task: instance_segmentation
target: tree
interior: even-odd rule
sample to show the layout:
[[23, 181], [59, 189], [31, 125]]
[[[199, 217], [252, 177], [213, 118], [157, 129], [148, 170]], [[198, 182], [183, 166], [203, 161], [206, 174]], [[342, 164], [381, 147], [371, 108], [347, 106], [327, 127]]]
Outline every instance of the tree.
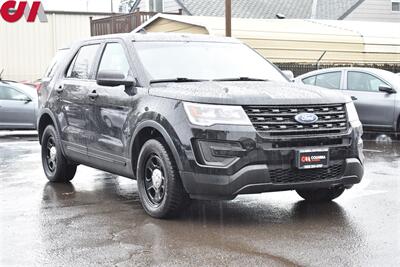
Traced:
[[122, 13], [129, 13], [134, 4], [135, 4], [136, 0], [121, 0], [119, 7], [119, 11]]

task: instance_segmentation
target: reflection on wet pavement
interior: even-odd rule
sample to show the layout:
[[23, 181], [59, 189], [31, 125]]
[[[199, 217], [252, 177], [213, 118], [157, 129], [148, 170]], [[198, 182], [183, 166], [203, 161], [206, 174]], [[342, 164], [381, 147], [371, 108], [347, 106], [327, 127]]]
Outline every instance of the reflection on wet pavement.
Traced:
[[0, 142], [0, 198], [1, 202], [0, 217], [0, 266], [33, 266], [82, 266], [93, 265], [136, 266], [151, 265], [206, 266], [233, 265], [264, 266], [400, 266], [400, 203], [399, 198], [400, 186], [400, 146], [397, 142], [377, 145], [375, 141], [365, 141], [366, 173], [362, 183], [349, 190], [335, 202], [324, 204], [306, 204], [293, 192], [273, 193], [241, 196], [232, 201], [196, 201], [178, 218], [169, 221], [153, 219], [146, 215], [140, 204], [135, 181], [81, 166], [71, 184], [52, 184], [47, 182], [42, 171], [38, 143], [34, 142]]

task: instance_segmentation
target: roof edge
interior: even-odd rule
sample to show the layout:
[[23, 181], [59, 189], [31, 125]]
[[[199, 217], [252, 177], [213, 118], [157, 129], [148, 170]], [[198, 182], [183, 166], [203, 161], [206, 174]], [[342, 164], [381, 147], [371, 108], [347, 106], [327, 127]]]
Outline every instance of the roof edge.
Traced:
[[364, 0], [360, 0], [357, 2], [349, 9], [342, 15], [337, 19], [339, 20], [343, 20], [348, 16], [356, 9], [364, 2], [366, 1]]
[[[208, 28], [206, 24], [200, 24], [192, 23], [182, 20], [178, 19], [181, 18], [183, 16], [181, 15], [170, 15], [159, 13], [158, 14], [154, 16], [150, 19], [133, 30], [131, 33], [136, 33], [145, 28], [152, 23], [158, 19], [164, 19], [178, 22], [185, 23], [189, 25], [200, 27], [204, 27], [208, 32], [210, 35], [211, 33], [211, 32], [209, 28]], [[173, 19], [176, 17], [177, 19]], [[190, 17], [192, 16], [187, 16]]]
[[181, 7], [184, 12], [191, 16], [193, 15], [192, 12], [190, 12], [187, 8], [182, 2], [181, 0], [175, 0], [176, 3]]

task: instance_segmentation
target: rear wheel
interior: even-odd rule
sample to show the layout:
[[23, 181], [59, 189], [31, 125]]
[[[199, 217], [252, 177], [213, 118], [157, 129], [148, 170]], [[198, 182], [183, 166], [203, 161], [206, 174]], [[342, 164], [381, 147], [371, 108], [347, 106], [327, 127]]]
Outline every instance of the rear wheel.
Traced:
[[68, 162], [62, 153], [61, 148], [60, 142], [57, 135], [56, 131], [53, 125], [48, 125], [45, 129], [43, 133], [41, 143], [42, 145], [41, 152], [43, 169], [49, 181], [54, 182], [61, 182], [66, 183], [73, 179], [76, 173], [77, 165], [67, 163]]
[[139, 194], [142, 205], [146, 212], [151, 216], [157, 218], [168, 218], [176, 215], [189, 203], [189, 198], [182, 185], [176, 165], [172, 157], [168, 152], [164, 144], [158, 140], [153, 139], [146, 142], [143, 146], [139, 155], [137, 170], [137, 181]]
[[307, 201], [314, 202], [327, 202], [337, 198], [341, 195], [342, 195], [345, 189], [344, 187], [336, 187], [332, 188], [324, 188], [309, 190], [296, 190], [296, 191], [301, 197]]

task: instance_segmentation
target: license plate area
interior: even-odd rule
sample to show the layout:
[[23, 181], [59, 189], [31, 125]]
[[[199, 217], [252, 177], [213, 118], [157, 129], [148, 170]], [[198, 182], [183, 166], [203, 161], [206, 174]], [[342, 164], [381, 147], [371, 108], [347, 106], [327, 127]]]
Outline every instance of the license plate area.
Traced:
[[296, 167], [299, 169], [308, 169], [327, 168], [329, 165], [329, 149], [304, 149], [302, 150], [297, 150], [296, 153]]

